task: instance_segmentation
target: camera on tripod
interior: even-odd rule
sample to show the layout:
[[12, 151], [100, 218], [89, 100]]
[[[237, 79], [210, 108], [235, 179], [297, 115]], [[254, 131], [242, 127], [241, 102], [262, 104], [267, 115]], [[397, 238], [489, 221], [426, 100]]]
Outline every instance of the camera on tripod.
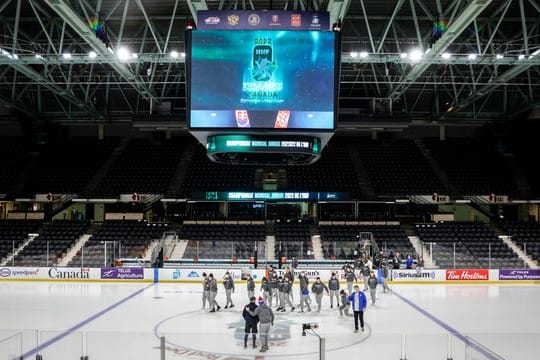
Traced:
[[320, 326], [319, 325], [318, 323], [303, 323], [302, 326], [302, 336], [306, 336], [306, 330], [315, 329], [316, 329]]

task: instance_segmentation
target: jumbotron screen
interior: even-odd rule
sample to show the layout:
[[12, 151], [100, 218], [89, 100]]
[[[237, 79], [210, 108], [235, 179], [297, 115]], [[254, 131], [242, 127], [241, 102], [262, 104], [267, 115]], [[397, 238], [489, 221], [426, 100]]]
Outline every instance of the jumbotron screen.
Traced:
[[189, 78], [188, 110], [190, 129], [213, 129], [217, 128], [240, 129], [316, 129], [333, 130], [335, 126], [335, 113], [337, 88], [336, 37], [335, 32], [307, 31], [248, 31], [199, 30], [191, 32], [191, 45], [187, 63]]

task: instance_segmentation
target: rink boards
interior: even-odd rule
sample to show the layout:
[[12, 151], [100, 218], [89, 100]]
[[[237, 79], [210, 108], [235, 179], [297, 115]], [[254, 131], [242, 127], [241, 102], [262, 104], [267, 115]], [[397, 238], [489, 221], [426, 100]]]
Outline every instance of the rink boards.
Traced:
[[[222, 278], [227, 270], [235, 280], [243, 280], [248, 272], [258, 283], [267, 272], [263, 269], [237, 268], [166, 268], [160, 269], [133, 267], [105, 268], [70, 268], [54, 267], [0, 267], [0, 281], [53, 281], [98, 282], [126, 282], [201, 283], [204, 273], [212, 273], [217, 280]], [[540, 269], [435, 269], [413, 270], [402, 269], [398, 270], [391, 270], [389, 281], [394, 284], [448, 284], [457, 283], [461, 284], [500, 283], [540, 284]], [[324, 281], [328, 280], [333, 272], [337, 272], [341, 282], [345, 282], [344, 271], [340, 269], [329, 269], [302, 268], [294, 270], [296, 277], [303, 270], [311, 280], [319, 277]], [[362, 278], [356, 271], [358, 282], [363, 282]], [[278, 273], [282, 275], [285, 271], [278, 269]], [[380, 281], [382, 277], [379, 270], [378, 276]]]

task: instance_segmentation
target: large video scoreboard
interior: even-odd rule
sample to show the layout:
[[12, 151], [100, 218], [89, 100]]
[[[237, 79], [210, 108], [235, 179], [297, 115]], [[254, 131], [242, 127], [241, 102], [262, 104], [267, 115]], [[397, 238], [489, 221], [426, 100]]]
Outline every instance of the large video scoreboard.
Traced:
[[235, 131], [265, 129], [280, 131], [293, 130], [321, 130], [331, 131], [335, 129], [339, 62], [335, 33], [330, 31], [250, 30], [193, 30], [187, 36], [188, 111], [189, 125], [192, 130], [217, 129], [235, 129]]

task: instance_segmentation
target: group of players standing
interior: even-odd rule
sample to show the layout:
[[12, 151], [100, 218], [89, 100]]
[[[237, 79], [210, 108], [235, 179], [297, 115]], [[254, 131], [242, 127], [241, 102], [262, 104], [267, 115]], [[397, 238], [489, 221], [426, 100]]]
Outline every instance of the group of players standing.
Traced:
[[[322, 300], [325, 292], [330, 298], [330, 309], [334, 309], [334, 299], [341, 318], [345, 316], [354, 316], [355, 332], [359, 330], [358, 322], [364, 332], [363, 312], [367, 305], [367, 298], [363, 292], [369, 291], [371, 302], [375, 306], [377, 288], [379, 281], [372, 267], [372, 262], [365, 256], [356, 266], [347, 263], [343, 268], [343, 277], [346, 282], [347, 290], [341, 288], [341, 284], [337, 272], [333, 272], [326, 285], [318, 276], [310, 286], [310, 280], [305, 271], [300, 271], [298, 278], [300, 287], [299, 302], [300, 312], [311, 312], [312, 299], [310, 294], [314, 296], [317, 307], [316, 312], [320, 312], [322, 307]], [[270, 267], [267, 274], [262, 280], [260, 288], [262, 295], [257, 299], [255, 295], [256, 286], [253, 278], [248, 273], [246, 281], [247, 292], [250, 303], [244, 307], [242, 315], [246, 321], [244, 347], [247, 347], [248, 334], [252, 332], [253, 340], [253, 347], [255, 347], [257, 324], [260, 320], [262, 346], [260, 352], [268, 351], [268, 334], [274, 321], [273, 305], [278, 307], [274, 311], [285, 312], [289, 308], [291, 312], [295, 310], [293, 286], [295, 279], [295, 273], [289, 268], [285, 269], [284, 276], [280, 276], [275, 268]], [[221, 309], [216, 300], [218, 289], [217, 281], [212, 274], [203, 273], [203, 294], [202, 298], [203, 308], [205, 310], [207, 301], [211, 312], [215, 312]], [[226, 272], [222, 282], [226, 295], [226, 302], [225, 309], [235, 307], [232, 298], [235, 288], [234, 281], [230, 273]], [[382, 262], [379, 266], [381, 270], [381, 280], [384, 293], [388, 291], [389, 266]], [[364, 286], [363, 291], [355, 284], [361, 276]], [[352, 307], [353, 313], [348, 312]], [[358, 270], [358, 277], [355, 271]]]

